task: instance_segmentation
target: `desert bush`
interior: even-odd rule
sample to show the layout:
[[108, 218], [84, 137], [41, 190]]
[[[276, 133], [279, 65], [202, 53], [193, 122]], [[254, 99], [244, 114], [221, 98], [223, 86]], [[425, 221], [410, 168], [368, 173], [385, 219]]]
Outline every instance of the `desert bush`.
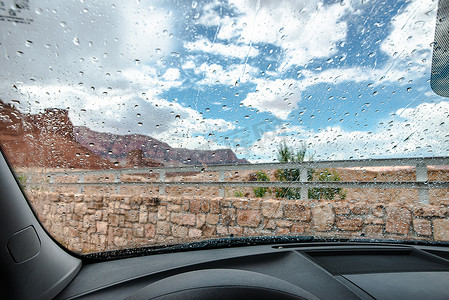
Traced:
[[236, 189], [238, 190], [234, 190], [234, 196], [240, 198], [240, 197], [244, 197], [245, 195], [245, 193], [240, 189]]
[[[285, 141], [279, 145], [278, 152], [278, 162], [303, 162], [306, 156], [307, 151], [307, 147], [305, 143], [302, 143], [299, 150], [295, 151], [292, 147], [287, 146]], [[283, 169], [281, 170], [276, 170], [275, 176], [278, 181], [298, 181], [300, 178], [300, 169]], [[294, 188], [282, 187], [280, 188], [275, 188], [274, 192], [277, 198], [300, 199], [300, 188]], [[308, 170], [308, 180], [311, 180], [313, 177], [313, 170]]]
[[[308, 195], [310, 199], [320, 199], [333, 200], [337, 194], [339, 195], [341, 200], [346, 198], [346, 191], [341, 188], [313, 188], [309, 190]], [[315, 179], [319, 181], [324, 182], [340, 181], [341, 179], [339, 174], [335, 171], [331, 171], [327, 169], [323, 169], [317, 174], [315, 174]]]
[[[250, 175], [249, 181], [270, 181], [270, 180], [267, 174], [264, 172], [260, 170]], [[263, 197], [268, 193], [266, 192], [271, 192], [269, 188], [267, 187], [254, 187], [253, 190], [255, 197]]]
[[[303, 162], [306, 158], [307, 150], [307, 146], [304, 142], [296, 152], [293, 148], [288, 146], [285, 141], [280, 144], [278, 151], [278, 160], [281, 162]], [[346, 191], [341, 188], [313, 188], [308, 190], [308, 199], [326, 199], [331, 200], [338, 194], [342, 200], [346, 197]], [[335, 171], [330, 171], [326, 169], [317, 174], [314, 169], [307, 169], [307, 180], [310, 181], [314, 179], [320, 181], [340, 181], [340, 175]], [[275, 176], [278, 181], [300, 181], [300, 169], [284, 169], [282, 170], [277, 170]], [[275, 194], [277, 198], [300, 199], [300, 188], [283, 188], [275, 188]], [[313, 156], [309, 156], [307, 160], [311, 159]]]

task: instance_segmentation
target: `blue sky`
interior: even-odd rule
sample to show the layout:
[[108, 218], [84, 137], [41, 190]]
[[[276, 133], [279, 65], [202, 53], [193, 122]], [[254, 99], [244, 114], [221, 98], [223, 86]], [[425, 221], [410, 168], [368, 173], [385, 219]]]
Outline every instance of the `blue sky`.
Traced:
[[[299, 147], [304, 140], [316, 159], [350, 159], [357, 158], [449, 155], [448, 101], [432, 92], [429, 86], [431, 54], [436, 10], [436, 1], [265, 1], [185, 1], [174, 2], [142, 1], [125, 5], [104, 3], [93, 6], [76, 2], [60, 8], [58, 3], [46, 8], [36, 8], [32, 25], [3, 28], [3, 37], [14, 30], [15, 39], [1, 41], [6, 45], [1, 63], [8, 67], [0, 75], [5, 83], [1, 89], [3, 99], [21, 98], [21, 110], [35, 112], [47, 107], [68, 108], [73, 122], [96, 130], [122, 134], [135, 133], [150, 135], [174, 146], [195, 149], [231, 148], [241, 157], [255, 162], [276, 160], [276, 148], [283, 139], [293, 147]], [[33, 41], [31, 49], [24, 48], [25, 41]], [[59, 9], [56, 15], [50, 7]]]

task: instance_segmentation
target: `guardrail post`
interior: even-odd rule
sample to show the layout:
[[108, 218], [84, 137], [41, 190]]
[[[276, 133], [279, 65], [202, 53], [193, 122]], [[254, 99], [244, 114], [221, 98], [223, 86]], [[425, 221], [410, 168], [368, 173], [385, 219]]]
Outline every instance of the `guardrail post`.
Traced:
[[79, 191], [77, 191], [81, 194], [84, 193], [84, 184], [83, 186], [84, 180], [84, 174], [80, 174], [78, 178], [79, 187]]
[[[225, 180], [225, 171], [220, 170], [219, 173], [219, 182], [224, 182]], [[225, 190], [224, 186], [220, 186], [219, 189], [219, 197], [224, 198], [225, 198]]]
[[[300, 178], [299, 178], [301, 182], [305, 182], [308, 181], [307, 170], [307, 168], [301, 168], [300, 171]], [[308, 188], [304, 187], [303, 186], [300, 190], [300, 199], [303, 200], [308, 200]]]
[[[427, 182], [428, 180], [427, 165], [425, 164], [417, 164], [416, 167], [416, 181], [419, 182]], [[426, 187], [420, 187], [422, 188], [418, 188], [418, 201], [423, 204], [429, 204], [429, 189]]]
[[120, 194], [120, 185], [118, 184], [116, 184], [121, 182], [120, 174], [114, 173], [114, 183], [116, 183], [114, 186], [115, 195], [116, 194]]
[[159, 193], [161, 196], [165, 196], [165, 187], [166, 171], [164, 170], [160, 170], [159, 173], [159, 179], [160, 183], [159, 188]]
[[54, 175], [52, 174], [50, 174], [49, 179], [49, 191], [52, 192], [54, 191]]

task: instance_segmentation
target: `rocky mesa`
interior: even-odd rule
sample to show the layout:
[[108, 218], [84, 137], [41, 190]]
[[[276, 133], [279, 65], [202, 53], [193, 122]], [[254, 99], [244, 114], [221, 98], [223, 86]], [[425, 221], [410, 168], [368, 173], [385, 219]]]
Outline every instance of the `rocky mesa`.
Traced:
[[64, 168], [71, 168], [102, 169], [115, 167], [112, 163], [106, 159], [97, 155], [85, 147], [81, 145], [74, 139], [73, 130], [73, 125], [69, 119], [67, 110], [53, 109], [47, 109], [41, 113], [33, 115], [22, 113], [11, 105], [0, 102], [0, 144], [10, 164], [14, 167]]
[[0, 143], [10, 163], [16, 167], [26, 167], [98, 169], [124, 167], [143, 167], [169, 165], [231, 164], [248, 163], [246, 159], [238, 159], [232, 150], [228, 149], [206, 150], [193, 150], [173, 147], [149, 136], [136, 134], [120, 135], [109, 133], [97, 132], [85, 127], [75, 127], [69, 117], [69, 112], [63, 109], [49, 108], [38, 114], [27, 114], [20, 111], [10, 104], [6, 104], [0, 101]]
[[248, 163], [247, 159], [238, 159], [232, 149], [201, 150], [194, 150], [182, 148], [174, 148], [167, 144], [149, 136], [137, 134], [119, 135], [115, 134], [98, 132], [91, 130], [86, 127], [75, 127], [74, 130], [76, 139], [82, 146], [87, 147], [96, 154], [108, 159], [123, 163], [129, 152], [136, 150], [141, 150], [144, 157], [150, 159], [156, 163], [160, 163], [164, 165], [186, 165], [237, 164]]

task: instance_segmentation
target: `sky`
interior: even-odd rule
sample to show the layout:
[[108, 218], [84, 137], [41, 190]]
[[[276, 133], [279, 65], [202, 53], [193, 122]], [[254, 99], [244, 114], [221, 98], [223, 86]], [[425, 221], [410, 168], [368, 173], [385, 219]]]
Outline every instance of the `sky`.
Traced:
[[[449, 156], [449, 102], [432, 91], [429, 82], [437, 2], [429, 0], [405, 1], [220, 1], [127, 1], [123, 3], [49, 0], [43, 3], [31, 0], [29, 8], [13, 9], [17, 16], [25, 18], [28, 22], [16, 23], [0, 19], [0, 100], [13, 103], [23, 112], [35, 113], [49, 107], [66, 108], [74, 124], [98, 131], [119, 134], [146, 134], [176, 147], [195, 149], [231, 148], [239, 157], [254, 162], [276, 161], [278, 145], [284, 141], [295, 149], [306, 143], [311, 158], [318, 160], [437, 156]], [[0, 8], [0, 16], [10, 14], [10, 1], [4, 1], [5, 6]]]

